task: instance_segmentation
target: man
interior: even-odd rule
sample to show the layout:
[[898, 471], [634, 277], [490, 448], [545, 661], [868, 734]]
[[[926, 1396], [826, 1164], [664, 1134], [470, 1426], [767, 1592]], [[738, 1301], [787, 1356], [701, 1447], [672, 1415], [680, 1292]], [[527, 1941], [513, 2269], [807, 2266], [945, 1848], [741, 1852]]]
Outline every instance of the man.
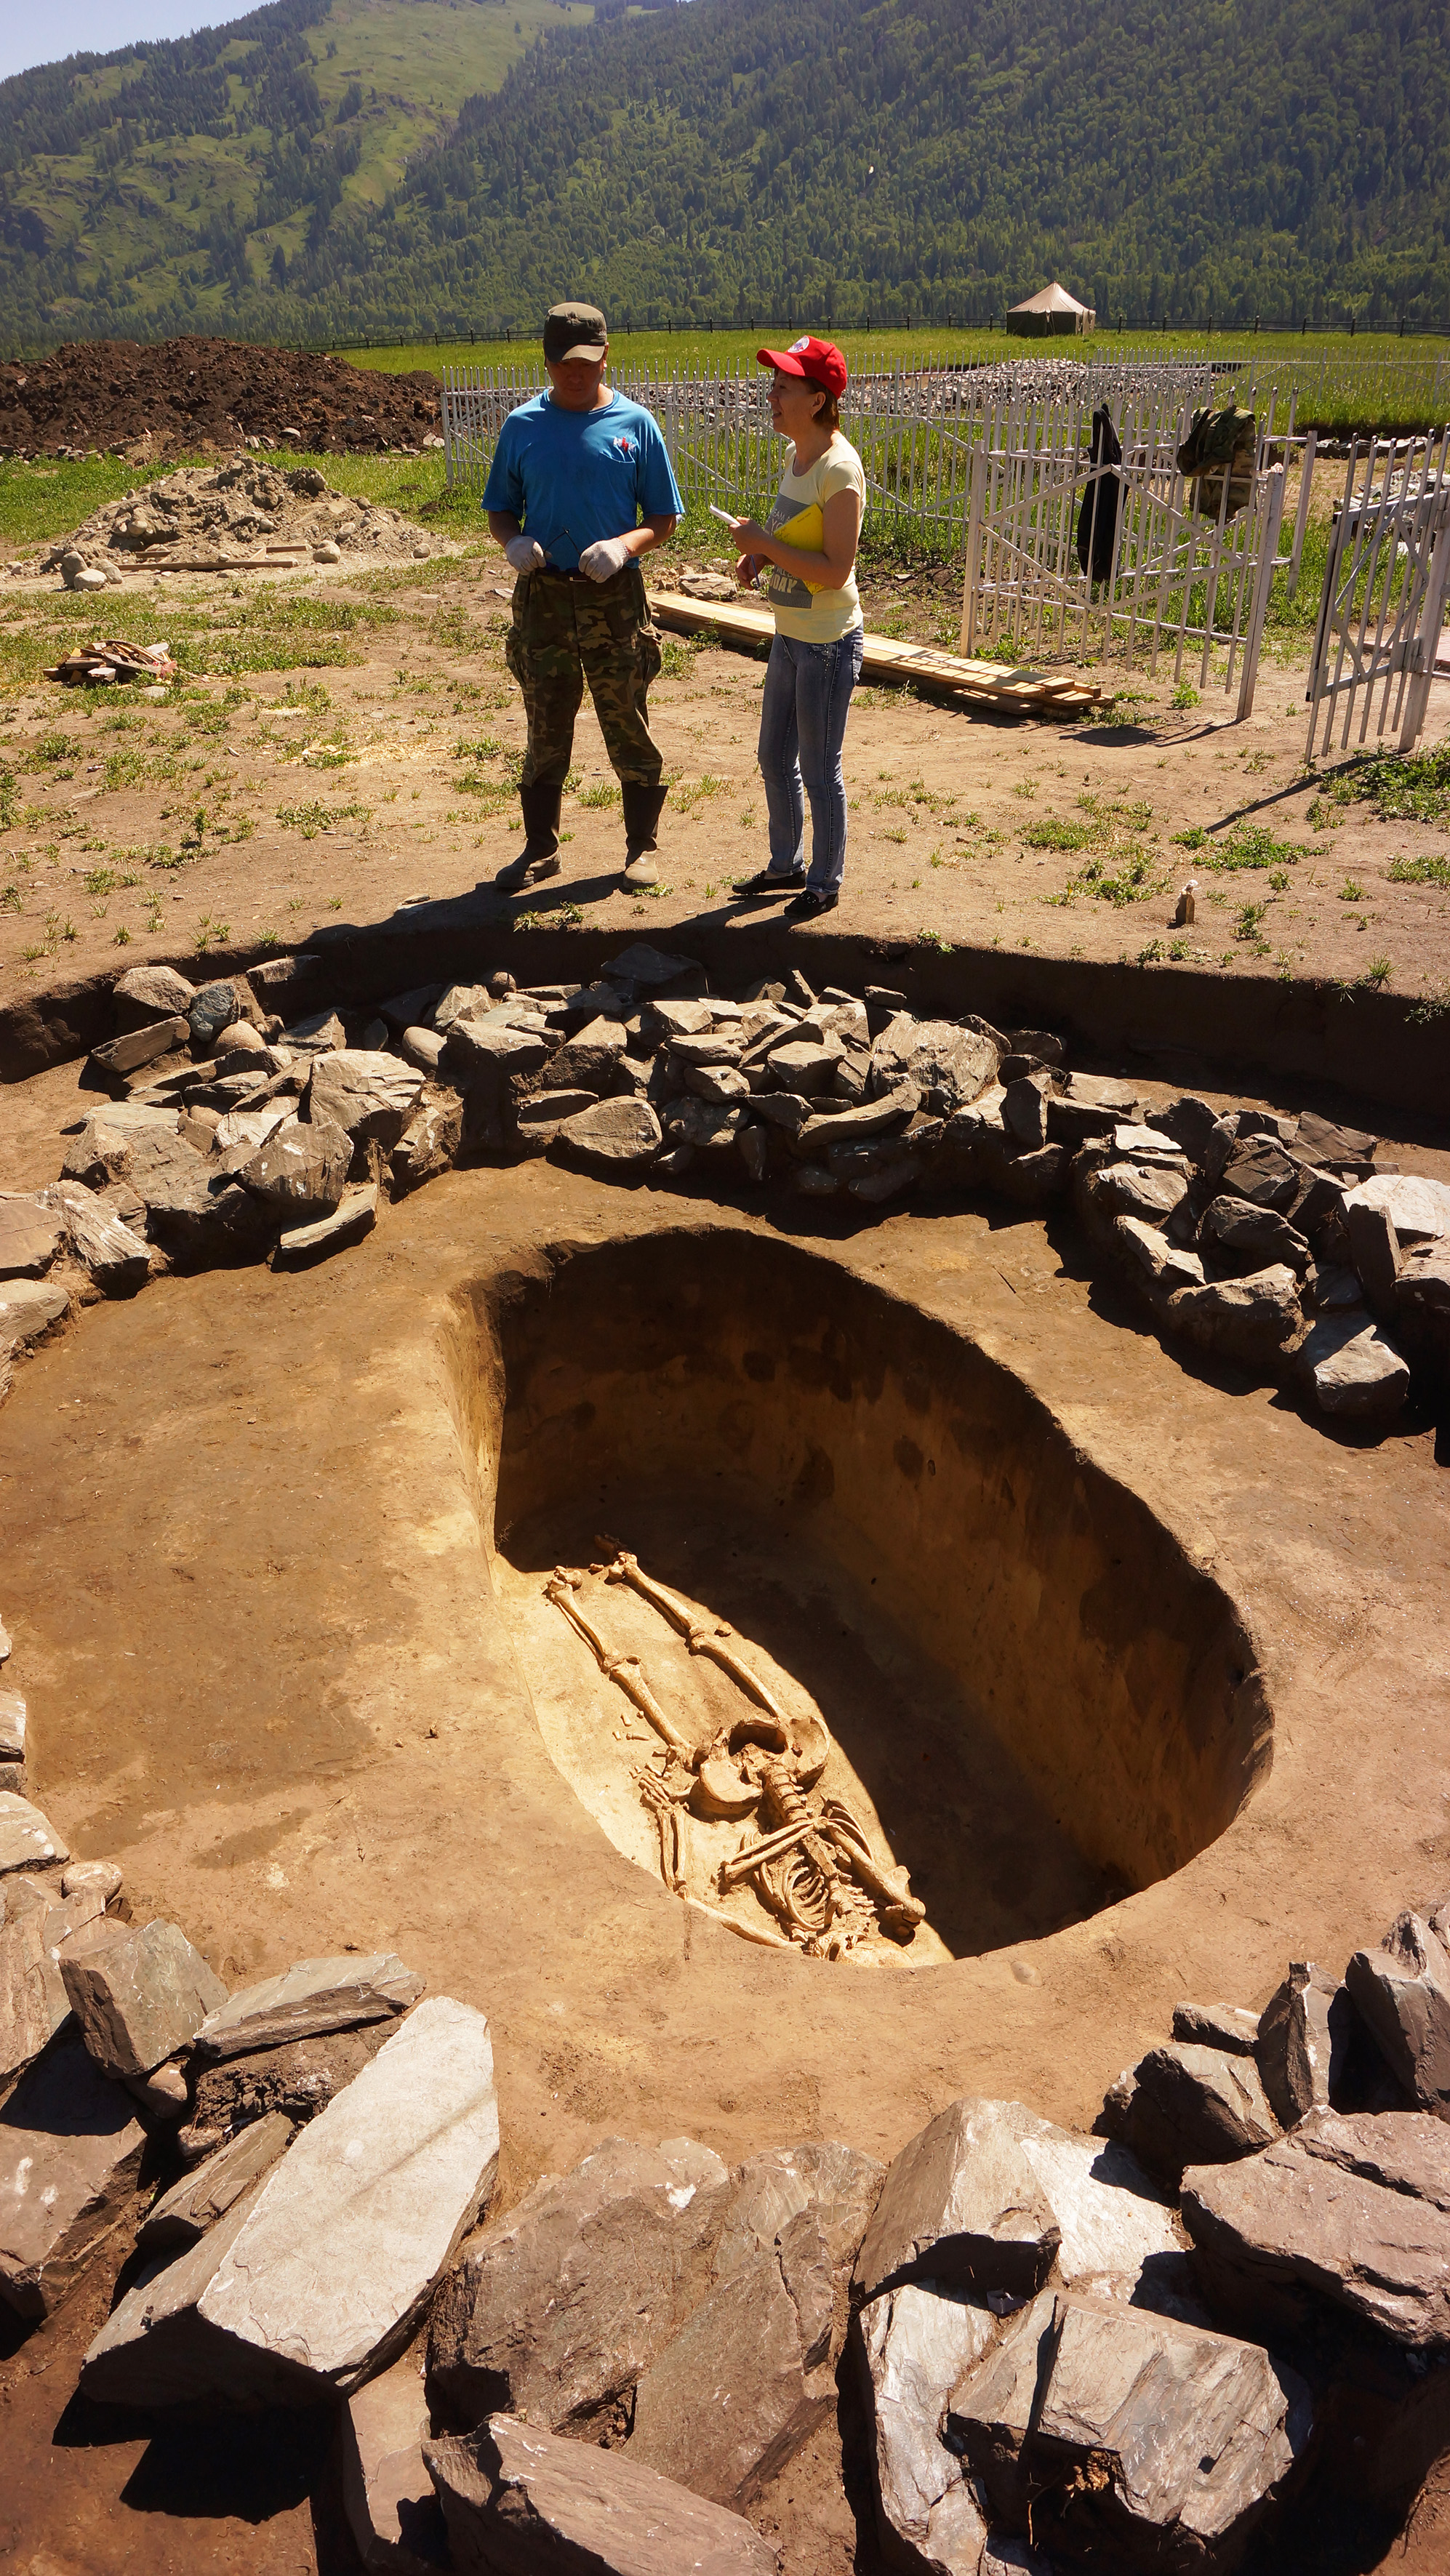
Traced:
[[512, 891], [560, 872], [558, 825], [576, 715], [587, 678], [610, 763], [620, 779], [626, 842], [625, 883], [654, 884], [658, 821], [665, 799], [662, 754], [647, 729], [647, 688], [660, 666], [660, 642], [649, 616], [638, 558], [669, 540], [684, 506], [654, 417], [606, 386], [607, 324], [597, 308], [569, 302], [549, 309], [542, 342], [550, 390], [511, 412], [503, 427], [483, 498], [490, 531], [518, 576], [506, 657], [524, 697], [529, 736], [519, 787], [527, 842], [521, 856], [500, 872], [498, 883]]

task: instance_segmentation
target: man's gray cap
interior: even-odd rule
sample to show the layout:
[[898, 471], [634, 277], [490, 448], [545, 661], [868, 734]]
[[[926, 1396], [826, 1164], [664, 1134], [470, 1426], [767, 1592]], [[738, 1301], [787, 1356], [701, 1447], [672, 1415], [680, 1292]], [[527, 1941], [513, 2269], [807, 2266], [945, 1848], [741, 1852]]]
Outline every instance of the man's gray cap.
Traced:
[[586, 303], [566, 302], [550, 308], [544, 325], [543, 350], [546, 361], [557, 364], [573, 358], [598, 359], [602, 357], [608, 340], [607, 323], [602, 312]]

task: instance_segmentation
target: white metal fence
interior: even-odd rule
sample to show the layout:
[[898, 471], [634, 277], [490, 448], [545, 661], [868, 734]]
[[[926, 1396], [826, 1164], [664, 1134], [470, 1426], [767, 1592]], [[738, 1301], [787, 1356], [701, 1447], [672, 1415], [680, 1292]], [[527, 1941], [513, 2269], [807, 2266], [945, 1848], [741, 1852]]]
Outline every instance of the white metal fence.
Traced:
[[1450, 594], [1450, 437], [1450, 430], [1436, 438], [1357, 442], [1351, 452], [1325, 575], [1309, 689], [1308, 755], [1313, 758], [1322, 721], [1322, 750], [1328, 750], [1341, 715], [1340, 747], [1395, 728], [1401, 751], [1411, 750], [1422, 731]]

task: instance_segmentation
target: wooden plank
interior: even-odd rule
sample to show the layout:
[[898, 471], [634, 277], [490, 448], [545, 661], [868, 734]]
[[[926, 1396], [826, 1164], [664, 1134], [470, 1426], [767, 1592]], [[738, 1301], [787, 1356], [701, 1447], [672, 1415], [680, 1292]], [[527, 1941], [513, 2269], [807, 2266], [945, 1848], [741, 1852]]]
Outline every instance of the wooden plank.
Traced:
[[[901, 642], [866, 633], [862, 672], [874, 678], [915, 679], [968, 697], [1019, 711], [1087, 712], [1100, 700], [1100, 685], [1069, 676], [1053, 676], [962, 657], [937, 648]], [[772, 614], [749, 605], [699, 600], [680, 593], [653, 591], [648, 595], [654, 616], [665, 626], [687, 633], [710, 628], [739, 640], [770, 642], [776, 630]]]

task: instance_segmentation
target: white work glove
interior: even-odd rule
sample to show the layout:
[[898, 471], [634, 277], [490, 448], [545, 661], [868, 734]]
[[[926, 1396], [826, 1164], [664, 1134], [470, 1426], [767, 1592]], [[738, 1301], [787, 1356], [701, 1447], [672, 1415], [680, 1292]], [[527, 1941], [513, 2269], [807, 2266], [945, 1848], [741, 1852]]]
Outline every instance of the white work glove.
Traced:
[[602, 583], [612, 578], [631, 560], [631, 550], [623, 537], [597, 540], [580, 554], [580, 568], [593, 582]]
[[518, 575], [526, 575], [544, 566], [545, 558], [543, 550], [536, 541], [522, 533], [507, 542], [504, 548], [506, 559]]

